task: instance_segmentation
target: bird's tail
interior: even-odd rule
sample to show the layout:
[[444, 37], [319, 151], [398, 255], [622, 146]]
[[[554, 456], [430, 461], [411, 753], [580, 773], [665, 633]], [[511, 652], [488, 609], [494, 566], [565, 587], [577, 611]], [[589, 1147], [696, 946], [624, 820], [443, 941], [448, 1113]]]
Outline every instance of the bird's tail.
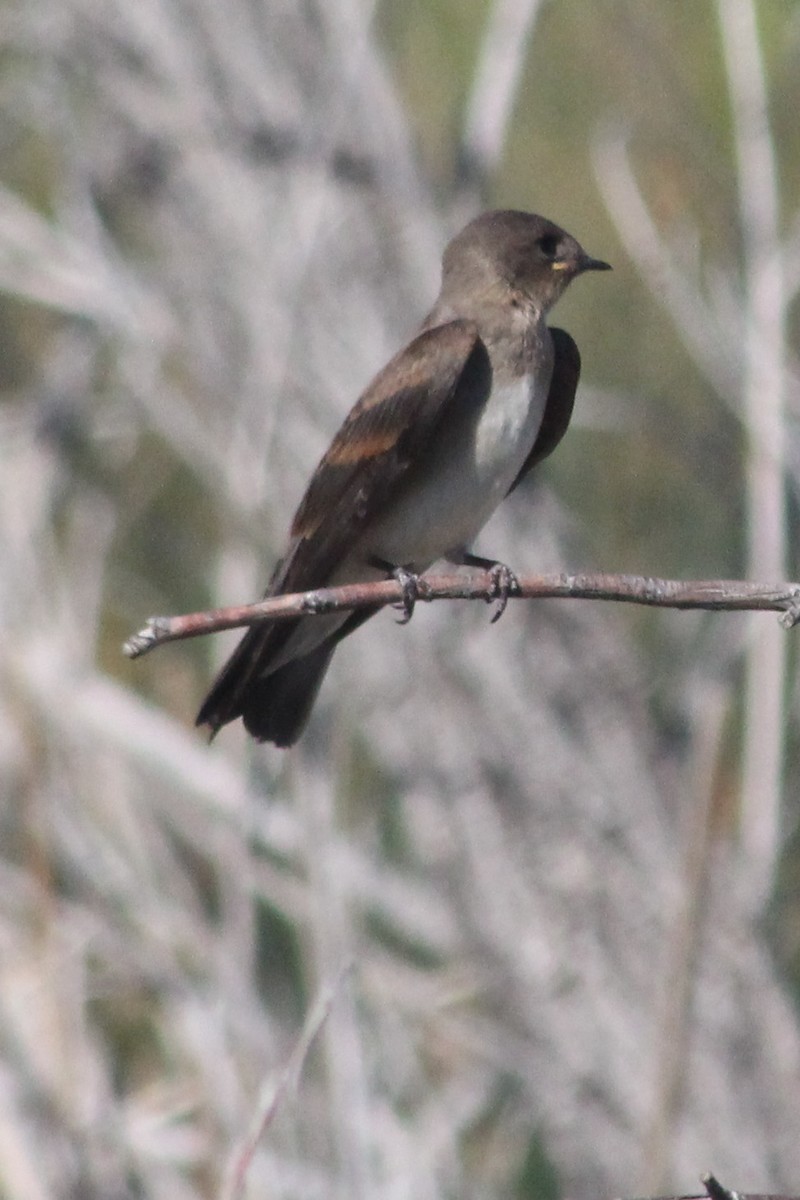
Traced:
[[296, 742], [304, 729], [337, 642], [332, 639], [323, 643], [309, 654], [292, 660], [269, 675], [252, 681], [246, 691], [241, 704], [241, 714], [247, 731], [258, 741], [272, 742], [279, 747], [288, 747]]
[[342, 625], [309, 653], [291, 659], [275, 669], [270, 670], [269, 662], [274, 660], [296, 622], [283, 622], [268, 629], [253, 627], [243, 638], [218, 676], [201, 707], [195, 724], [210, 726], [212, 739], [223, 725], [241, 716], [249, 733], [257, 740], [272, 742], [281, 748], [293, 745], [301, 735], [337, 644], [378, 610], [366, 609], [351, 613]]
[[[254, 627], [243, 638], [215, 680], [198, 713], [196, 724], [210, 726], [212, 739], [221, 727], [241, 716], [249, 733], [259, 741], [270, 741], [281, 747], [292, 745], [299, 737], [305, 725], [338, 639], [327, 640], [307, 655], [293, 659], [269, 672], [269, 663], [276, 653], [275, 629]], [[285, 625], [280, 631], [284, 636], [288, 631]]]

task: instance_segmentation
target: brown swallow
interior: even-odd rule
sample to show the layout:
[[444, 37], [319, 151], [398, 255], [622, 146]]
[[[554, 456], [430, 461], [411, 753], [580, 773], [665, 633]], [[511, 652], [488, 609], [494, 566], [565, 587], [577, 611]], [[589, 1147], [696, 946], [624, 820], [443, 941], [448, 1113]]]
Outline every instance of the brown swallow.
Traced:
[[[572, 236], [541, 216], [514, 211], [491, 211], [473, 220], [451, 241], [444, 252], [441, 291], [419, 334], [384, 367], [355, 404], [317, 467], [292, 522], [288, 544], [266, 592], [268, 596], [385, 577], [387, 571], [424, 572], [437, 560], [488, 565], [467, 550], [503, 498], [559, 443], [570, 421], [580, 372], [580, 354], [569, 333], [546, 326], [545, 317], [572, 279], [585, 271], [610, 269], [608, 264], [590, 257]], [[240, 716], [254, 738], [288, 747], [300, 737], [336, 645], [375, 611], [371, 609], [303, 618], [249, 629], [218, 677], [199, 711], [197, 722], [213, 731]]]

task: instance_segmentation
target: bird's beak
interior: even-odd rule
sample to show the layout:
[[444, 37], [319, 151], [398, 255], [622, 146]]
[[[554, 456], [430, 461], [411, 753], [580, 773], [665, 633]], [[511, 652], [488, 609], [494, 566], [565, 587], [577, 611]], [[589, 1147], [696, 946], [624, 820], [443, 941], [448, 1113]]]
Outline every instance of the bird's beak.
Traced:
[[578, 263], [578, 272], [581, 273], [592, 270], [599, 271], [604, 271], [612, 269], [611, 265], [604, 261], [596, 259], [584, 254]]

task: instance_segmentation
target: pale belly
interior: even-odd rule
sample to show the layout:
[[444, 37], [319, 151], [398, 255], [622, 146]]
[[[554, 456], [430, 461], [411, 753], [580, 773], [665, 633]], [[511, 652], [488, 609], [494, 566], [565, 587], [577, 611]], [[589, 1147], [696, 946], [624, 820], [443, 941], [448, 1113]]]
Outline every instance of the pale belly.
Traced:
[[549, 367], [537, 377], [525, 375], [503, 388], [494, 388], [490, 399], [481, 412], [460, 423], [439, 440], [426, 459], [424, 474], [417, 472], [383, 518], [370, 528], [366, 543], [369, 552], [393, 564], [410, 565], [422, 572], [436, 560], [468, 547], [506, 495], [533, 446], [542, 419], [549, 383]]
[[[457, 557], [469, 546], [507, 494], [534, 444], [543, 417], [552, 367], [548, 361], [536, 375], [521, 376], [507, 387], [493, 389], [489, 402], [478, 413], [468, 413], [432, 445], [419, 471], [410, 470], [408, 483], [328, 580], [328, 587], [386, 577], [385, 571], [366, 564], [372, 556], [394, 566], [411, 567], [420, 574], [439, 558]], [[300, 621], [280, 654], [270, 661], [272, 670], [301, 653], [308, 653], [336, 631], [350, 614], [337, 613]]]

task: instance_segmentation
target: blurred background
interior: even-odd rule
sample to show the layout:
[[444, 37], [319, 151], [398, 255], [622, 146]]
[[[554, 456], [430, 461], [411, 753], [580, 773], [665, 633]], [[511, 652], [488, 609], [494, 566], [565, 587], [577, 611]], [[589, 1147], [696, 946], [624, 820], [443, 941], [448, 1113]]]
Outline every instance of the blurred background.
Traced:
[[339, 650], [305, 738], [291, 753], [252, 745], [233, 727], [207, 747], [193, 716], [235, 633], [171, 646], [131, 664], [120, 645], [148, 617], [259, 597], [311, 469], [362, 386], [412, 332], [434, 298], [445, 241], [482, 207], [518, 207], [547, 214], [615, 270], [578, 282], [557, 309], [584, 355], [576, 415], [564, 444], [492, 521], [475, 548], [527, 573], [564, 568], [686, 577], [798, 578], [794, 527], [800, 474], [796, 295], [800, 286], [800, 6], [752, 0], [135, 0], [0, 0], [0, 795], [0, 1195], [11, 1200], [233, 1197], [545, 1198], [692, 1192], [705, 1169], [742, 1191], [796, 1190], [800, 1169], [800, 886], [797, 644], [772, 615], [674, 613], [567, 602], [515, 603], [496, 627], [482, 604], [423, 605], [404, 629], [385, 611]]

